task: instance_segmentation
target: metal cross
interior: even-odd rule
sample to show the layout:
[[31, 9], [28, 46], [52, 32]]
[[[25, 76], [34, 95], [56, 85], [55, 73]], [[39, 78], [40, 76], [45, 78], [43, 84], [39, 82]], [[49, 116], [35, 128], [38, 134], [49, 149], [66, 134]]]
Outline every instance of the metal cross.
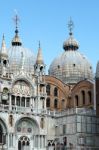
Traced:
[[18, 15], [16, 14], [14, 18], [14, 21], [17, 29], [18, 26], [18, 22], [20, 21]]
[[71, 18], [70, 19], [69, 23], [68, 21], [68, 26], [70, 33], [71, 34], [74, 27], [74, 24]]

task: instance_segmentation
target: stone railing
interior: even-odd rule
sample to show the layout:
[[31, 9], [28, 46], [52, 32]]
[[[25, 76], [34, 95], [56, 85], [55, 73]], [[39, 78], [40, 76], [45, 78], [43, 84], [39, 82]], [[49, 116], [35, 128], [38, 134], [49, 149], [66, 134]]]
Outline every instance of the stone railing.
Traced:
[[94, 116], [95, 112], [95, 111], [91, 109], [85, 108], [74, 108], [68, 109], [61, 111], [55, 111], [57, 110], [51, 111], [47, 109], [40, 109], [28, 107], [14, 106], [16, 105], [11, 106], [2, 104], [0, 104], [0, 111], [9, 111], [15, 113], [24, 113], [35, 114], [39, 114], [46, 115], [54, 117], [59, 117], [72, 114], [93, 114]]

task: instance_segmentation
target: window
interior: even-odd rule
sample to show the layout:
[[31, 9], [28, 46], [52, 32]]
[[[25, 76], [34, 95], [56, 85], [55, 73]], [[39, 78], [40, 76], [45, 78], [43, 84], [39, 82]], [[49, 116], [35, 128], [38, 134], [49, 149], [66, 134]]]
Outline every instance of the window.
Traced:
[[50, 87], [49, 83], [46, 87], [47, 96], [48, 95], [50, 95]]
[[54, 108], [57, 108], [58, 106], [58, 100], [56, 98], [54, 101]]
[[22, 97], [21, 102], [21, 106], [25, 107], [25, 97]]
[[9, 90], [7, 90], [9, 89], [5, 87], [4, 89], [3, 87], [3, 93], [6, 94], [7, 94]]
[[18, 95], [16, 98], [16, 102], [17, 106], [20, 106], [20, 97]]
[[67, 144], [67, 137], [63, 137], [63, 142], [65, 147]]
[[3, 64], [6, 68], [7, 61], [5, 60], [4, 59]]
[[66, 100], [62, 99], [61, 104], [62, 109], [65, 109], [65, 101]]
[[82, 98], [82, 103], [85, 104], [85, 91], [83, 91], [81, 92]]
[[75, 96], [75, 101], [77, 107], [79, 104], [78, 99], [78, 95]]
[[46, 103], [46, 107], [50, 107], [50, 98], [47, 98]]
[[30, 141], [28, 137], [24, 136], [20, 138], [18, 142], [18, 150], [22, 150], [23, 148], [26, 149], [24, 148], [29, 149]]
[[30, 98], [28, 98], [30, 97], [26, 98], [26, 107], [29, 107], [30, 105]]
[[54, 91], [54, 96], [58, 96], [58, 90], [55, 86]]
[[13, 94], [11, 98], [12, 98], [12, 105], [15, 105], [15, 96]]
[[66, 125], [63, 125], [63, 135], [66, 134]]

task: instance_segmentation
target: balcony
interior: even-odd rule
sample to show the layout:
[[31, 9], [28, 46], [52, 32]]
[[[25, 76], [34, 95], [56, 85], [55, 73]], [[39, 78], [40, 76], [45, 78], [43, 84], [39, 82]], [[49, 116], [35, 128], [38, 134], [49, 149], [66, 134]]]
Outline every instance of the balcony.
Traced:
[[14, 106], [15, 105], [11, 106], [2, 104], [0, 104], [0, 112], [9, 112], [16, 113], [29, 114], [33, 114], [40, 115], [38, 114], [42, 115], [40, 114], [45, 115], [47, 114], [47, 110], [45, 109], [40, 109], [28, 107]]
[[95, 111], [90, 109], [83, 108], [79, 109], [81, 108], [75, 108], [67, 109], [63, 111], [55, 111], [57, 110], [52, 111], [47, 109], [39, 109], [34, 107], [30, 108], [32, 107], [25, 107], [14, 105], [10, 106], [8, 105], [0, 104], [0, 112], [7, 112], [18, 113], [29, 114], [40, 115], [38, 114], [47, 115], [53, 117], [59, 117], [67, 115], [76, 114], [86, 114], [84, 115], [88, 114], [92, 114], [95, 115]]

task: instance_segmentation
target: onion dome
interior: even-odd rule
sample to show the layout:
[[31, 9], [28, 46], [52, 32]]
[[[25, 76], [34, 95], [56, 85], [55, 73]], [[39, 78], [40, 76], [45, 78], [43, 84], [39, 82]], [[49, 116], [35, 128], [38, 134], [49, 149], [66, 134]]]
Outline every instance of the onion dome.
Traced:
[[68, 40], [67, 40], [63, 43], [63, 47], [65, 51], [68, 50], [77, 50], [79, 47], [78, 43], [74, 38], [72, 34], [70, 34], [70, 36]]
[[12, 46], [21, 46], [22, 44], [18, 35], [18, 29], [16, 29], [15, 32], [15, 36], [12, 41]]
[[99, 78], [99, 61], [97, 62], [96, 71], [96, 78]]
[[71, 19], [70, 20], [70, 21], [68, 25], [70, 31], [69, 35], [71, 36], [63, 43], [63, 47], [65, 51], [68, 50], [77, 50], [79, 47], [78, 42], [74, 39], [72, 31], [73, 27], [73, 23]]
[[70, 31], [69, 35], [69, 39], [64, 42], [63, 47], [65, 51], [60, 55], [53, 60], [49, 68], [49, 75], [51, 75], [58, 78], [65, 83], [71, 84], [75, 84], [80, 81], [86, 79], [93, 80], [93, 73], [92, 66], [86, 57], [77, 50], [79, 48], [78, 43], [73, 37], [72, 33], [73, 23], [70, 19], [69, 26]]
[[[15, 35], [11, 43], [11, 47], [10, 47], [8, 52], [9, 56], [9, 60], [10, 72], [15, 74], [21, 72], [21, 69], [28, 74], [30, 74], [34, 72], [34, 65], [36, 60], [34, 55], [31, 50], [28, 49], [23, 47], [22, 45], [22, 41], [21, 43], [20, 38], [18, 34], [19, 33], [18, 31], [17, 24], [16, 26]], [[17, 17], [16, 15], [16, 19], [17, 21]]]

